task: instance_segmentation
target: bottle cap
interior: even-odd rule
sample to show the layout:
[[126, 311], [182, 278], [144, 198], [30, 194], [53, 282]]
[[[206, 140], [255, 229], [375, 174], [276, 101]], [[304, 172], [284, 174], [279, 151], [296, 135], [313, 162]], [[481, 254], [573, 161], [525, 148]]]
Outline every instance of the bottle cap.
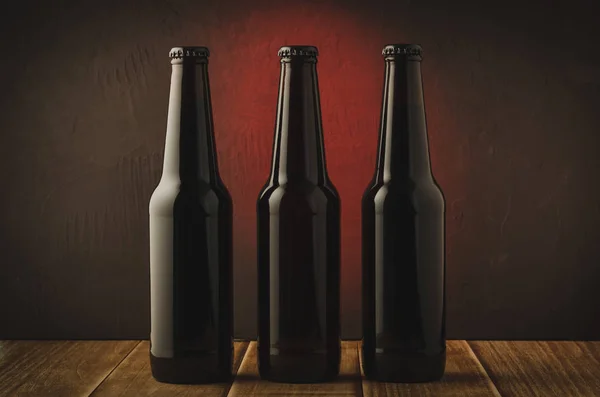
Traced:
[[388, 57], [405, 57], [409, 60], [415, 60], [420, 61], [422, 58], [423, 51], [421, 46], [416, 44], [391, 44], [385, 46], [382, 51], [382, 55], [387, 58]]
[[196, 58], [208, 58], [210, 55], [209, 49], [207, 47], [195, 46], [183, 46], [181, 47], [175, 47], [170, 50], [169, 55], [171, 59]]
[[295, 46], [284, 46], [280, 48], [278, 52], [278, 56], [284, 58], [300, 57], [309, 58], [318, 57], [318, 51], [317, 47], [313, 46], [293, 45]]

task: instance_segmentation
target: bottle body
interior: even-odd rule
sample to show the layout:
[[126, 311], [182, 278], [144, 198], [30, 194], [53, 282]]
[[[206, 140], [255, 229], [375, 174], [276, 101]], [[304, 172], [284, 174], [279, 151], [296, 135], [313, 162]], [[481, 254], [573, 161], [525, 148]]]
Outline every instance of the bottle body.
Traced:
[[327, 176], [325, 164], [315, 63], [301, 59], [287, 59], [283, 58], [277, 122], [271, 178], [261, 192], [257, 203], [258, 277], [258, 349], [259, 371], [262, 379], [298, 383], [309, 383], [330, 380], [338, 374], [340, 358], [339, 291], [340, 287], [340, 202], [338, 193]]
[[[374, 380], [397, 382], [419, 382], [440, 379], [445, 369], [445, 199], [431, 172], [429, 158], [419, 59], [405, 55], [386, 57], [386, 73], [377, 172], [362, 198], [363, 327], [363, 369], [366, 376]], [[406, 45], [395, 48], [407, 49]]]
[[442, 377], [445, 367], [445, 305], [444, 292], [445, 276], [442, 264], [444, 260], [444, 214], [443, 197], [435, 185], [406, 187], [390, 185], [372, 185], [364, 195], [362, 207], [363, 283], [363, 369], [366, 376], [372, 379], [390, 382], [411, 382], [432, 381]]
[[232, 234], [232, 200], [218, 175], [212, 123], [207, 67], [205, 62], [177, 57], [172, 61], [173, 68], [163, 175], [151, 198], [149, 209], [151, 308], [150, 362], [153, 376], [159, 381], [171, 383], [207, 383], [227, 380], [231, 378], [233, 349]]

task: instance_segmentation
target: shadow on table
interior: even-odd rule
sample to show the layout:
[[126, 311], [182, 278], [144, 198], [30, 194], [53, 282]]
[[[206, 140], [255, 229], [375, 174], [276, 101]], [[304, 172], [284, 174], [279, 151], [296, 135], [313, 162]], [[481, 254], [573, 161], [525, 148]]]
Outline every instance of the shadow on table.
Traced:
[[486, 377], [479, 373], [475, 372], [448, 372], [444, 374], [444, 375], [441, 381], [445, 383], [473, 383], [480, 382], [486, 379]]
[[[357, 383], [361, 382], [362, 378], [360, 374], [342, 374], [331, 381], [320, 383], [304, 383], [308, 385], [313, 384], [332, 384], [353, 382], [357, 382]], [[239, 374], [235, 377], [234, 382], [251, 382], [262, 381], [259, 375]], [[301, 383], [284, 383], [287, 384], [303, 384]], [[277, 381], [272, 383], [278, 383]]]

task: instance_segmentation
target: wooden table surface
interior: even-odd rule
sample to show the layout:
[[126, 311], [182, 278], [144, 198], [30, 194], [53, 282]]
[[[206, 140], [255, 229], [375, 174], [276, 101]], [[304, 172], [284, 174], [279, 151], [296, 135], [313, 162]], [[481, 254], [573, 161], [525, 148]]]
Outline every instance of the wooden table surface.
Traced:
[[263, 381], [258, 377], [256, 342], [239, 341], [235, 343], [235, 378], [233, 384], [219, 384], [194, 386], [160, 384], [153, 379], [150, 373], [147, 341], [0, 341], [0, 396], [43, 396], [54, 397], [87, 396], [151, 396], [155, 397], [212, 396], [218, 397], [235, 396], [362, 396], [369, 397], [392, 396], [521, 396], [560, 397], [600, 396], [600, 342], [482, 341], [448, 341], [446, 374], [440, 382], [421, 384], [398, 384], [369, 382], [362, 376], [359, 351], [360, 341], [344, 341], [340, 377], [332, 383], [302, 385], [282, 384]]

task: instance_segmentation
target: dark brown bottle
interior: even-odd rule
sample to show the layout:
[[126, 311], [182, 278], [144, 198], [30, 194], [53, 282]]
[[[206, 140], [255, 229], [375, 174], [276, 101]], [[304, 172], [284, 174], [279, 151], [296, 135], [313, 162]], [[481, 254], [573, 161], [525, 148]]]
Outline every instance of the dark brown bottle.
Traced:
[[207, 383], [229, 380], [232, 373], [233, 340], [232, 241], [232, 200], [219, 175], [216, 154], [208, 73], [208, 49], [204, 47], [175, 47], [170, 52], [172, 70], [163, 173], [159, 184], [151, 197], [149, 209], [150, 219], [151, 342], [150, 355], [152, 374], [159, 381], [171, 383]]
[[368, 378], [381, 381], [398, 382], [420, 382], [437, 380], [442, 377], [445, 369], [445, 199], [431, 172], [421, 74], [422, 51], [420, 45], [387, 45], [383, 51], [385, 62], [385, 75], [377, 167], [374, 177], [364, 194], [362, 202], [363, 324], [363, 371]]
[[326, 167], [316, 66], [318, 49], [310, 46], [291, 46], [280, 48], [281, 66], [279, 92], [271, 174], [269, 180], [260, 193], [257, 206], [258, 242], [258, 356], [259, 371], [262, 378], [273, 381], [300, 383], [326, 381], [338, 376], [340, 360], [340, 320], [339, 306], [340, 272], [340, 198], [328, 176]]

